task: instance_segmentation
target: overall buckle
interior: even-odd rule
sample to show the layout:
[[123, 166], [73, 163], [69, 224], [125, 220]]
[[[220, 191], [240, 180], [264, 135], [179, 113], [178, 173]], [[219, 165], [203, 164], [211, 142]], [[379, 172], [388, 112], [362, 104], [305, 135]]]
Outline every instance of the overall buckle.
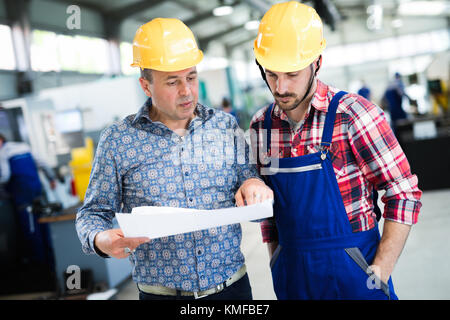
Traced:
[[321, 149], [321, 156], [320, 156], [322, 160], [325, 160], [327, 155], [329, 152], [329, 146], [323, 146]]

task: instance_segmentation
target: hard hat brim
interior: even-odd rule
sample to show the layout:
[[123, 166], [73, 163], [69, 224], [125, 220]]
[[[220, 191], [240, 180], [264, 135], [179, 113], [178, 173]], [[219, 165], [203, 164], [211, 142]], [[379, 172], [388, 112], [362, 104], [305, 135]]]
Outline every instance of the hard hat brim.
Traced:
[[192, 60], [188, 61], [185, 60], [181, 63], [175, 63], [168, 65], [157, 65], [145, 64], [133, 63], [129, 66], [134, 67], [138, 67], [141, 69], [148, 69], [166, 72], [171, 72], [184, 70], [195, 66], [199, 64], [203, 59], [203, 52], [199, 49], [197, 54]]
[[[284, 60], [279, 59], [277, 62], [275, 59], [265, 57], [258, 53], [258, 50], [254, 50], [255, 57], [259, 64], [265, 69], [276, 72], [294, 72], [302, 70], [309, 66], [311, 63], [321, 55], [326, 46], [325, 38], [322, 44], [322, 45], [315, 55], [307, 59], [300, 61], [291, 62]], [[254, 44], [254, 48], [256, 48], [257, 40], [255, 40]]]

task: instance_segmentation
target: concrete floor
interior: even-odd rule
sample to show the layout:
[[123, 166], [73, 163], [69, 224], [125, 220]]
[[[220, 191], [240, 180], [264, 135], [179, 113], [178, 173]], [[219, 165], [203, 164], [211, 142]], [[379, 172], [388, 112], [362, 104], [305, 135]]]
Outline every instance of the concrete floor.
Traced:
[[[409, 238], [392, 276], [397, 294], [403, 300], [450, 299], [450, 193], [450, 189], [424, 192], [422, 200], [423, 205], [419, 217], [419, 222], [412, 228]], [[266, 245], [262, 243], [259, 224], [250, 222], [242, 224], [243, 234], [242, 249], [245, 256], [249, 276], [255, 300], [269, 300], [276, 299], [273, 289], [269, 265], [269, 260]], [[130, 280], [121, 285], [115, 299], [122, 300], [133, 300], [138, 299], [137, 289], [135, 284]]]

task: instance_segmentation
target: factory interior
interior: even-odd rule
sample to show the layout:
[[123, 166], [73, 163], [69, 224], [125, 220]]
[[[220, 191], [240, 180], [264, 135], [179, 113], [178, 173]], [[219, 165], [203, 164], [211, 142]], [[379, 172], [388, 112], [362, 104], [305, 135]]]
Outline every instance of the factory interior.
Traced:
[[[199, 103], [222, 111], [228, 104], [240, 127], [246, 131], [254, 114], [274, 100], [256, 65], [253, 47], [261, 18], [271, 6], [282, 1], [266, 0], [0, 0], [0, 133], [6, 141], [27, 144], [37, 165], [43, 193], [25, 206], [16, 204], [6, 181], [0, 181], [0, 267], [3, 278], [0, 285], [0, 300], [139, 300], [138, 290], [131, 276], [131, 265], [128, 259], [103, 258], [94, 254], [88, 255], [83, 252], [75, 227], [76, 214], [83, 202], [101, 133], [111, 125], [138, 111], [147, 99], [139, 83], [139, 68], [133, 68], [133, 39], [140, 26], [157, 17], [181, 19], [192, 31], [205, 57], [198, 66]], [[330, 86], [361, 95], [370, 93], [367, 99], [382, 108], [389, 123], [393, 124], [386, 93], [396, 78], [404, 88], [401, 107], [407, 115], [396, 122], [396, 135], [423, 192], [421, 211], [392, 274], [398, 297], [404, 300], [450, 300], [450, 126], [450, 2], [441, 0], [310, 0], [301, 2], [315, 8], [322, 20], [326, 42], [319, 79]], [[259, 222], [242, 222], [242, 248], [255, 300], [276, 300], [271, 275], [267, 245], [263, 243]], [[37, 262], [22, 254], [21, 248], [29, 238], [45, 238], [47, 254], [45, 261]], [[23, 230], [17, 217], [18, 210], [27, 210], [30, 219], [29, 230]], [[71, 287], [71, 276], [81, 272], [81, 284]]]

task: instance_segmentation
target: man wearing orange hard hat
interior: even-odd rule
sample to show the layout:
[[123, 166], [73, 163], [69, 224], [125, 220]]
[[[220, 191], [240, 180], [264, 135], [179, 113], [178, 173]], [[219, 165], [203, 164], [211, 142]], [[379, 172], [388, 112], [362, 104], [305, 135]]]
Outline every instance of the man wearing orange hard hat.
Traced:
[[[133, 208], [141, 206], [162, 206], [198, 209], [213, 209], [254, 204], [273, 197], [273, 193], [258, 176], [256, 167], [248, 162], [248, 144], [244, 150], [237, 151], [238, 127], [235, 118], [224, 112], [210, 108], [198, 103], [198, 80], [196, 66], [203, 58], [191, 30], [179, 19], [156, 18], [137, 29], [133, 45], [133, 66], [141, 68], [139, 83], [148, 99], [138, 112], [107, 128], [103, 133], [99, 142], [84, 203], [77, 215], [76, 226], [84, 252], [104, 257], [129, 258], [133, 265], [132, 276], [138, 287], [140, 300], [167, 299], [252, 299], [251, 289], [240, 245], [242, 234], [240, 224], [235, 224], [155, 239], [125, 237], [120, 229], [113, 228], [112, 220], [115, 212], [131, 212]], [[235, 142], [223, 146], [224, 141]], [[219, 158], [222, 153], [227, 156]]]
[[[274, 97], [274, 103], [257, 111], [250, 124], [253, 151], [258, 157], [258, 167], [274, 194], [274, 218], [262, 223], [263, 241], [268, 243], [274, 289], [278, 299], [397, 299], [390, 276], [407, 239], [411, 226], [416, 223], [421, 205], [417, 177], [411, 173], [409, 164], [380, 108], [357, 94], [343, 92], [316, 79], [322, 64], [322, 53], [326, 46], [321, 19], [313, 8], [295, 1], [273, 5], [262, 18], [254, 45], [254, 53], [262, 75]], [[384, 204], [384, 227], [381, 239], [378, 229], [377, 203], [373, 196], [375, 190], [386, 190], [381, 200]]]

